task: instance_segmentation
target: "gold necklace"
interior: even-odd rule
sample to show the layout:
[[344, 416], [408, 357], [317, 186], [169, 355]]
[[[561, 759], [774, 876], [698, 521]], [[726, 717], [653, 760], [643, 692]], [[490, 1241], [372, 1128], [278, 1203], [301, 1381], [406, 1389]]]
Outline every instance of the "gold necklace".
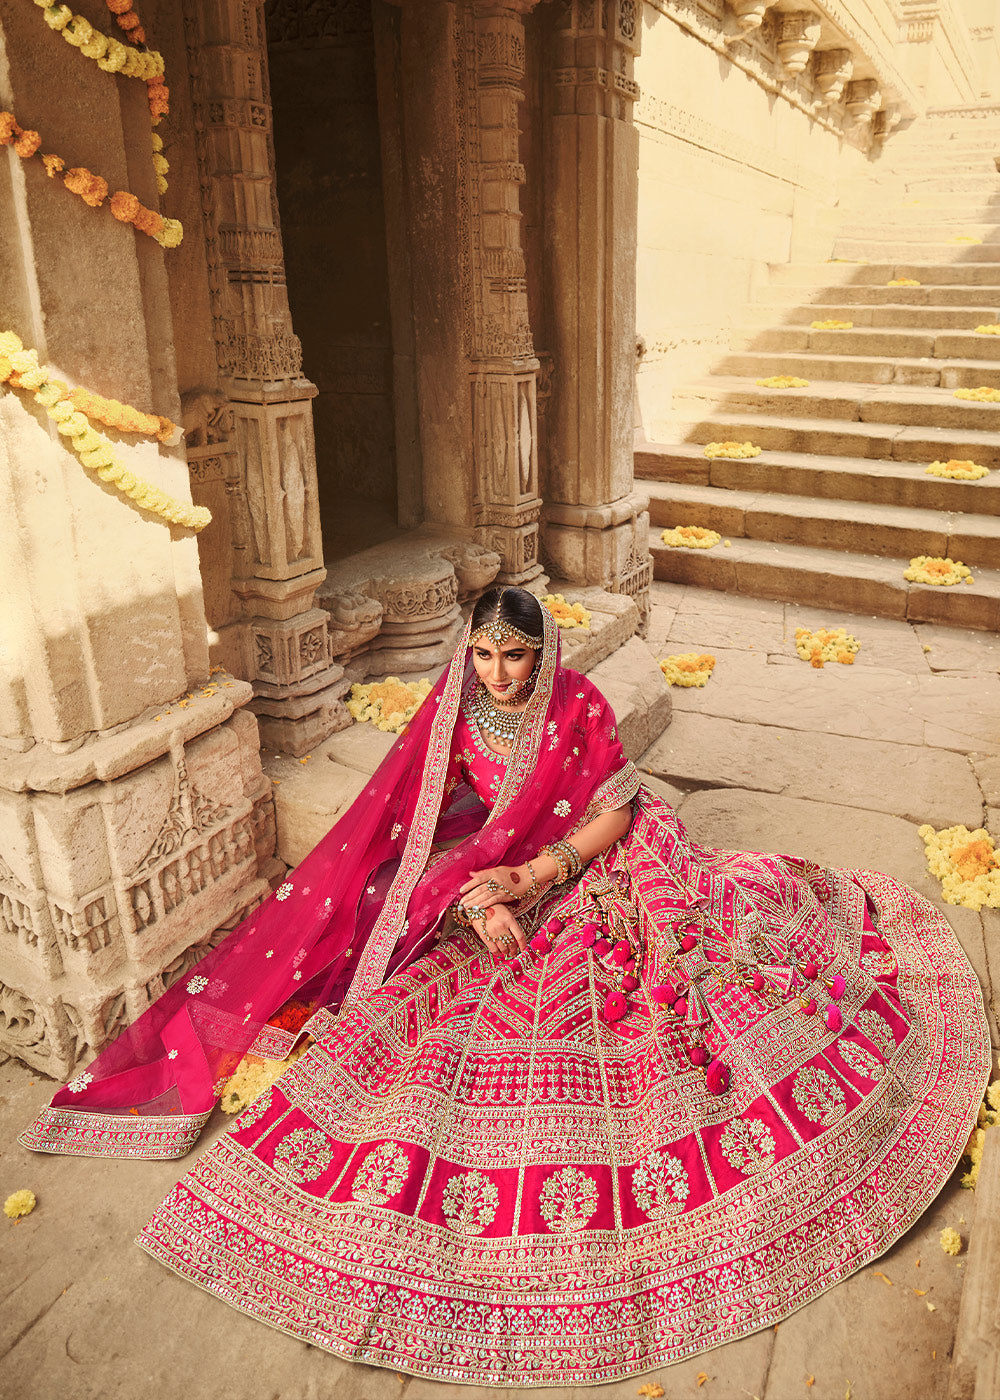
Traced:
[[518, 735], [524, 710], [514, 712], [505, 710], [499, 706], [480, 680], [472, 698], [472, 711], [477, 725], [482, 733], [492, 735], [496, 740], [509, 748], [513, 748]]

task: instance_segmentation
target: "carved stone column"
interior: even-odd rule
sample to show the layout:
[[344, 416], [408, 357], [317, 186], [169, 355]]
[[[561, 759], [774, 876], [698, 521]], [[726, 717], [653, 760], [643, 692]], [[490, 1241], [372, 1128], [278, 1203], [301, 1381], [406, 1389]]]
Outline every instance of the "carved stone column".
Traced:
[[[261, 772], [257, 724], [246, 710], [250, 686], [225, 674], [210, 676], [196, 539], [130, 501], [84, 466], [28, 391], [0, 389], [0, 659], [0, 1052], [13, 1054], [50, 1076], [64, 1077], [82, 1055], [98, 1050], [200, 956], [245, 909], [266, 896], [275, 831], [269, 784]], [[164, 253], [144, 235], [71, 197], [37, 160], [22, 161], [8, 148], [0, 150], [0, 298], [4, 330], [12, 330], [66, 381], [174, 419], [180, 416]], [[0, 105], [42, 135], [43, 151], [69, 153], [154, 208], [158, 199], [148, 156], [151, 127], [142, 92], [81, 59], [29, 6], [13, 5], [0, 17]], [[115, 434], [114, 453], [129, 470], [182, 500], [190, 494], [183, 450]]]
[[538, 521], [541, 504], [538, 485], [536, 378], [539, 363], [534, 352], [528, 313], [519, 192], [526, 175], [519, 158], [518, 108], [524, 97], [525, 50], [524, 17], [537, 0], [477, 0], [461, 10], [460, 198], [467, 223], [465, 233], [466, 352], [470, 362], [475, 493], [473, 507], [478, 538], [501, 557], [500, 581], [524, 585], [543, 571], [538, 558]]
[[804, 71], [821, 35], [820, 15], [812, 11], [785, 12], [780, 15], [777, 42], [778, 54], [785, 71], [793, 76]]
[[313, 605], [315, 592], [324, 578], [311, 403], [316, 388], [302, 374], [301, 346], [291, 327], [275, 191], [263, 0], [185, 0], [184, 10], [220, 386], [231, 407], [238, 473], [229, 479], [234, 567], [231, 588], [241, 601], [244, 619], [235, 624], [242, 674], [252, 682], [264, 743], [298, 755], [349, 721], [340, 699], [347, 687], [342, 668], [332, 662], [327, 613]]
[[647, 498], [633, 492], [633, 384], [635, 353], [635, 282], [638, 136], [633, 121], [633, 104], [639, 92], [631, 73], [641, 38], [641, 4], [628, 0], [602, 5], [590, 0], [569, 0], [555, 8], [545, 79], [546, 167], [547, 335], [553, 358], [552, 395], [547, 414], [549, 457], [544, 491], [543, 556], [558, 576], [634, 595], [645, 617], [651, 573], [647, 542]]

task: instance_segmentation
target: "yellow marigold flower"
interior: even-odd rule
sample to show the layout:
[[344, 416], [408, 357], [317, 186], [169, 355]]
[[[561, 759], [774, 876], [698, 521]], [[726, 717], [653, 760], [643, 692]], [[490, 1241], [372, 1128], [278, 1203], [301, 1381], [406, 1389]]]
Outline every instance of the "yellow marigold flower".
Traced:
[[11, 1219], [17, 1219], [32, 1213], [37, 1203], [36, 1195], [29, 1189], [21, 1189], [8, 1196], [4, 1202], [3, 1209], [6, 1216]]
[[720, 543], [721, 535], [717, 532], [704, 527], [692, 526], [679, 526], [671, 529], [664, 530], [661, 535], [663, 543], [673, 548], [682, 547], [700, 549], [709, 549]]
[[975, 333], [986, 335], [1000, 335], [1000, 324], [994, 323], [980, 324], [975, 329]]
[[842, 627], [832, 631], [822, 628], [814, 632], [801, 626], [795, 630], [795, 647], [797, 655], [802, 659], [810, 662], [813, 667], [822, 668], [826, 662], [837, 662], [850, 665], [854, 663], [854, 656], [860, 649], [861, 643]]
[[163, 222], [163, 227], [155, 237], [157, 242], [166, 249], [177, 247], [183, 240], [183, 228], [180, 220], [165, 218]]
[[918, 287], [922, 285], [921, 282], [915, 279], [904, 277], [890, 280], [887, 285], [891, 287], [897, 286], [906, 287]]
[[659, 661], [660, 668], [668, 684], [687, 688], [692, 687], [702, 688], [706, 685], [716, 665], [716, 658], [709, 654], [684, 653], [669, 656]]
[[970, 832], [963, 824], [937, 831], [926, 823], [917, 830], [924, 843], [928, 872], [940, 881], [944, 900], [951, 904], [978, 910], [984, 907], [1000, 908], [1000, 866], [993, 839], [983, 827]]
[[815, 320], [811, 322], [811, 328], [818, 330], [848, 330], [853, 328], [853, 321], [829, 320]]
[[1000, 390], [986, 386], [981, 386], [973, 389], [961, 388], [954, 391], [953, 396], [959, 399], [970, 401], [995, 403], [1000, 402]]
[[970, 460], [949, 459], [948, 461], [934, 461], [926, 469], [925, 474], [948, 479], [959, 480], [978, 480], [988, 475], [991, 470]]
[[717, 458], [738, 459], [752, 458], [761, 454], [761, 448], [748, 441], [743, 443], [733, 441], [711, 442], [704, 447], [704, 456], [711, 459]]
[[765, 378], [759, 378], [755, 382], [758, 387], [781, 389], [809, 387], [809, 380], [791, 376], [784, 376], [778, 375]]
[[570, 604], [562, 593], [543, 596], [540, 601], [552, 614], [560, 628], [590, 630], [592, 614], [579, 601]]
[[949, 586], [957, 584], [964, 580], [973, 581], [972, 571], [960, 561], [954, 561], [949, 558], [926, 556], [918, 556], [910, 560], [910, 565], [904, 572], [904, 578], [909, 581], [938, 586]]
[[946, 1253], [953, 1256], [957, 1255], [961, 1252], [963, 1243], [960, 1233], [951, 1227], [946, 1227], [940, 1233], [940, 1242], [942, 1250]]

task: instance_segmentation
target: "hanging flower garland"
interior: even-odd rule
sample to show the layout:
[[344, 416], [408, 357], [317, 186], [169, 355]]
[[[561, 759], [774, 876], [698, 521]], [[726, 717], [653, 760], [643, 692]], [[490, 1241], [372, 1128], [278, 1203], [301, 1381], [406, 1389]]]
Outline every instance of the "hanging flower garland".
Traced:
[[956, 398], [969, 401], [989, 403], [1000, 403], [1000, 389], [982, 386], [973, 389], [963, 388], [955, 390], [953, 396]]
[[[20, 340], [13, 332], [1, 332], [0, 337], [0, 382], [30, 392], [56, 424], [58, 433], [66, 438], [85, 466], [137, 504], [171, 523], [199, 531], [213, 518], [207, 508], [182, 503], [128, 470], [117, 460], [105, 439], [89, 425], [87, 413], [74, 402], [73, 393], [64, 382], [53, 378], [48, 367], [40, 365], [36, 350], [25, 350]], [[164, 439], [175, 435], [177, 430], [170, 420], [144, 414], [116, 402], [79, 390], [84, 407], [91, 409], [99, 422], [120, 417], [123, 430]], [[141, 419], [158, 426], [153, 431], [136, 425]]]
[[704, 688], [716, 665], [716, 658], [710, 654], [685, 653], [668, 656], [658, 662], [659, 666], [668, 684], [686, 688]]
[[713, 547], [721, 541], [721, 534], [705, 527], [691, 526], [680, 526], [662, 531], [661, 538], [663, 543], [673, 548], [684, 547], [698, 549], [708, 549]]
[[719, 458], [736, 459], [752, 458], [760, 455], [761, 448], [748, 441], [743, 443], [731, 441], [711, 442], [704, 447], [704, 457], [711, 459]]
[[938, 586], [951, 586], [962, 582], [973, 583], [974, 579], [971, 571], [964, 563], [946, 558], [927, 556], [918, 556], [910, 560], [910, 566], [904, 572], [904, 578], [909, 581]]
[[810, 662], [814, 668], [822, 668], [828, 662], [852, 665], [856, 654], [862, 644], [842, 627], [831, 631], [822, 627], [815, 632], [802, 627], [795, 630], [795, 649], [800, 658]]
[[[179, 220], [165, 218], [156, 211], [143, 206], [135, 196], [125, 191], [117, 191], [111, 197], [109, 206], [113, 216], [121, 222], [131, 223], [137, 230], [151, 237], [166, 249], [178, 246], [183, 239], [183, 228]], [[58, 155], [42, 154], [40, 158], [50, 179], [62, 174], [63, 183], [68, 190], [81, 198], [92, 208], [100, 207], [109, 194], [107, 181], [84, 167], [74, 167], [66, 170], [65, 163]], [[22, 128], [10, 111], [1, 111], [0, 116], [0, 145], [10, 145], [23, 160], [31, 159], [39, 150], [42, 141], [38, 132]]]
[[990, 475], [990, 469], [970, 460], [949, 459], [948, 461], [934, 461], [925, 469], [925, 473], [937, 477], [954, 480], [978, 480]]

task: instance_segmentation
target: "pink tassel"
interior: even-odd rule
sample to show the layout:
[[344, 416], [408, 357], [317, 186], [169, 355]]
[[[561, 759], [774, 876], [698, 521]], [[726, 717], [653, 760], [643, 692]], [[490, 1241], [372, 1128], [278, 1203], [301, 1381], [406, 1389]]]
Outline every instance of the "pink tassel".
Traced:
[[650, 994], [653, 1001], [658, 1004], [663, 1005], [670, 1005], [676, 1000], [676, 994], [672, 986], [666, 984], [662, 984], [653, 987]]
[[627, 992], [636, 990], [639, 985], [638, 979], [633, 975], [626, 974], [622, 979], [622, 991]]
[[550, 951], [551, 945], [548, 938], [545, 933], [540, 931], [534, 935], [529, 944], [532, 951], [538, 954], [544, 954]]
[[760, 973], [755, 971], [753, 975], [752, 984], [753, 990], [758, 993], [763, 992], [767, 984], [764, 978]]
[[591, 922], [584, 925], [580, 930], [578, 934], [578, 940], [582, 946], [589, 948], [594, 946], [597, 935], [597, 925]]
[[695, 1045], [689, 1049], [689, 1057], [692, 1064], [696, 1066], [704, 1066], [708, 1064], [710, 1059], [709, 1051], [703, 1045]]
[[714, 1095], [722, 1095], [728, 1091], [730, 1080], [730, 1071], [728, 1066], [717, 1060], [713, 1060], [707, 1069], [706, 1082], [708, 1091]]
[[800, 1012], [805, 1015], [812, 1015], [816, 1013], [817, 1005], [816, 1000], [811, 998], [808, 1000], [800, 1000]]
[[818, 976], [819, 970], [818, 966], [814, 961], [810, 960], [803, 965], [802, 972], [806, 978], [813, 980]]
[[838, 1032], [842, 1029], [843, 1023], [843, 1017], [839, 1006], [834, 1003], [830, 1003], [826, 1008], [825, 1017], [825, 1022], [828, 1029], [833, 1032]]
[[612, 958], [614, 962], [621, 966], [630, 960], [632, 956], [632, 951], [629, 944], [626, 940], [619, 940], [612, 950]]
[[546, 932], [550, 937], [554, 937], [564, 926], [563, 921], [556, 916], [547, 920], [540, 930]]
[[623, 1018], [627, 1013], [627, 1003], [625, 997], [619, 992], [614, 991], [609, 993], [604, 1003], [603, 1014], [605, 1021], [612, 1024]]
[[846, 982], [842, 975], [835, 975], [830, 984], [830, 994], [834, 1001], [839, 1001], [843, 996], [846, 990]]
[[688, 1006], [688, 1002], [686, 997], [682, 996], [677, 998], [674, 1002], [672, 1009], [675, 1014], [680, 1017], [686, 1017]]
[[608, 954], [611, 950], [612, 945], [606, 938], [600, 937], [594, 941], [593, 947], [596, 954], [603, 957]]

